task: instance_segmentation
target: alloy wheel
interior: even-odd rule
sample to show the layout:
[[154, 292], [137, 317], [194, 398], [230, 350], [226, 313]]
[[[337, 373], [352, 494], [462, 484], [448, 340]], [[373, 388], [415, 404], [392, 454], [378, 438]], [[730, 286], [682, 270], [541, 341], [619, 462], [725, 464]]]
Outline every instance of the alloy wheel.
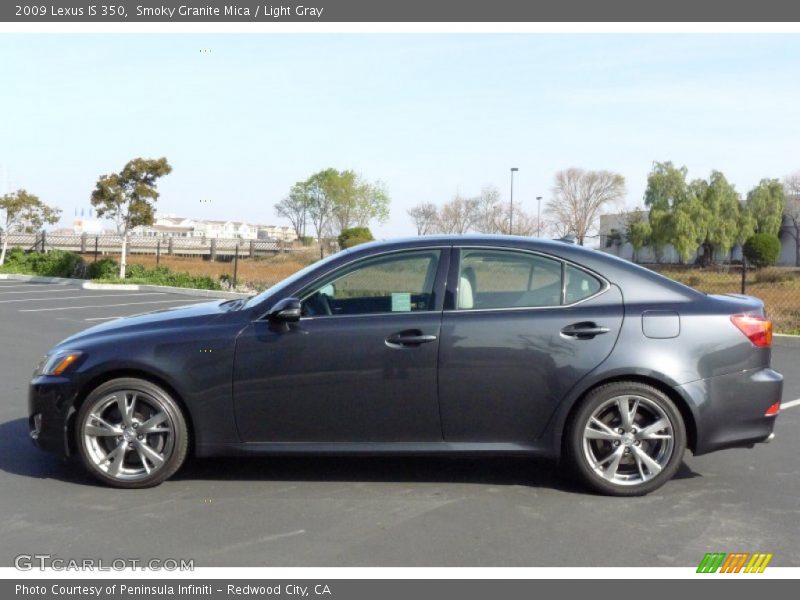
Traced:
[[168, 461], [175, 446], [175, 425], [166, 406], [156, 397], [138, 390], [117, 390], [98, 399], [84, 420], [81, 433], [88, 458], [99, 471], [113, 478], [124, 481], [136, 481], [149, 477], [161, 470]]
[[591, 469], [605, 480], [616, 485], [635, 486], [651, 480], [665, 468], [674, 452], [674, 426], [667, 414], [656, 402], [643, 396], [626, 394], [610, 398], [593, 411], [584, 429], [582, 443], [584, 455]]

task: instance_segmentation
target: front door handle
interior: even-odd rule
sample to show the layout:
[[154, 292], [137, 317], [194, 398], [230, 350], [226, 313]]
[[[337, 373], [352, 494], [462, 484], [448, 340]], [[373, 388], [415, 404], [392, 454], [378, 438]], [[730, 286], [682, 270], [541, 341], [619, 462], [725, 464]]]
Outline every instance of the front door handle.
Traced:
[[582, 322], [569, 325], [561, 329], [561, 334], [568, 337], [573, 337], [577, 339], [591, 339], [598, 335], [607, 333], [611, 330], [608, 327], [600, 326], [593, 322]]
[[417, 347], [423, 344], [432, 342], [437, 340], [437, 336], [433, 335], [424, 335], [420, 330], [409, 330], [396, 333], [386, 338], [385, 343], [388, 347], [394, 348], [411, 347]]

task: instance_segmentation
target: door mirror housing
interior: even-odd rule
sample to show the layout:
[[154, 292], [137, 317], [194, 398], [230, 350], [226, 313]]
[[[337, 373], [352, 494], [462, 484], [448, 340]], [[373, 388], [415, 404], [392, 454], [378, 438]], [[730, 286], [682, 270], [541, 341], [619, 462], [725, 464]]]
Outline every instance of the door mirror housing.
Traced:
[[272, 322], [287, 323], [299, 321], [302, 315], [302, 308], [300, 300], [296, 298], [285, 298], [276, 303], [267, 314], [267, 318]]

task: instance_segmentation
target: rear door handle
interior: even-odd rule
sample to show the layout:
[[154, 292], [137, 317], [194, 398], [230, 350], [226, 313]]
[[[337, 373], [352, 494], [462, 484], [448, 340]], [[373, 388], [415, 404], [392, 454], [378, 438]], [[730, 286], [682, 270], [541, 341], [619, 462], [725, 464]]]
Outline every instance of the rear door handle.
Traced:
[[610, 328], [598, 325], [592, 322], [582, 322], [569, 325], [561, 329], [561, 334], [565, 336], [572, 337], [579, 339], [590, 339], [598, 335], [608, 333]]
[[437, 340], [437, 336], [433, 335], [423, 335], [421, 331], [417, 330], [411, 330], [396, 333], [386, 338], [385, 343], [388, 347], [394, 348], [409, 347], [417, 347], [423, 344], [433, 342]]

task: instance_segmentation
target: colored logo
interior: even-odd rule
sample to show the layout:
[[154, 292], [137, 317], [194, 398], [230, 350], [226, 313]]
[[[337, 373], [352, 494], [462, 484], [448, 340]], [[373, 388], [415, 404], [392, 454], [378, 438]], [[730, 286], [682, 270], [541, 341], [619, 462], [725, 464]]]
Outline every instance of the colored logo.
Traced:
[[697, 569], [696, 573], [763, 573], [766, 568], [773, 557], [773, 553], [706, 553], [703, 559], [700, 563]]

